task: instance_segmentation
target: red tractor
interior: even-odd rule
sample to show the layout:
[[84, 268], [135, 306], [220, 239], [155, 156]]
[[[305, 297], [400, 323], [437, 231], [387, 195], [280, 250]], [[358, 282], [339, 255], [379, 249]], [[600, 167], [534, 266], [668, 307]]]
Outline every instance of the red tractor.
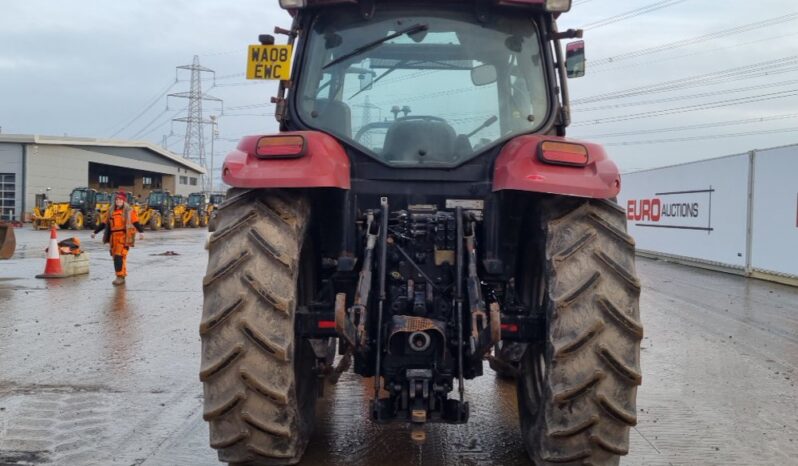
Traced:
[[559, 41], [582, 36], [579, 30], [558, 31], [555, 18], [570, 8], [570, 0], [393, 1], [389, 0], [280, 0], [293, 17], [292, 28], [274, 30], [288, 37], [288, 45], [276, 45], [269, 34], [250, 50], [250, 75], [282, 79], [274, 101], [280, 134], [244, 137], [223, 164], [223, 181], [233, 187], [217, 212], [204, 285], [201, 380], [204, 384], [204, 418], [210, 423], [210, 442], [222, 461], [237, 464], [268, 465], [299, 463], [313, 428], [314, 408], [322, 383], [333, 382], [351, 366], [356, 375], [373, 378], [372, 421], [408, 423], [414, 438], [422, 439], [425, 423], [467, 423], [466, 381], [482, 375], [485, 362], [516, 378], [520, 432], [531, 460], [538, 464], [616, 464], [629, 449], [629, 428], [636, 423], [635, 393], [641, 381], [639, 354], [643, 331], [639, 319], [640, 282], [636, 278], [634, 240], [627, 234], [624, 210], [613, 201], [621, 188], [618, 170], [599, 145], [564, 138], [570, 120], [566, 77], [584, 74], [584, 44], [570, 43], [566, 60]]

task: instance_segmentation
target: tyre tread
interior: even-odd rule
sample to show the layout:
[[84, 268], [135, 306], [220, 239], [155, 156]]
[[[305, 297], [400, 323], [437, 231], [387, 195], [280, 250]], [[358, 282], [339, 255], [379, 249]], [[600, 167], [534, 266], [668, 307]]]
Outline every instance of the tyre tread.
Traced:
[[310, 213], [308, 202], [301, 193], [233, 189], [215, 212], [215, 230], [208, 239], [209, 261], [202, 287], [205, 295], [200, 331], [203, 361], [200, 377], [204, 383], [204, 418], [209, 422], [211, 446], [218, 451], [220, 461], [256, 466], [296, 464], [301, 458], [308, 440], [308, 426], [301, 413], [303, 408], [298, 393], [295, 367], [294, 315], [297, 295], [298, 259]]
[[[524, 401], [522, 410], [520, 397], [530, 397], [528, 389], [519, 388], [519, 411], [525, 443], [532, 461], [542, 466], [560, 464], [591, 464], [597, 466], [618, 465], [619, 456], [629, 453], [629, 429], [637, 423], [635, 402], [637, 387], [642, 381], [640, 366], [640, 344], [644, 331], [639, 318], [640, 283], [634, 268], [634, 241], [626, 231], [625, 211], [611, 201], [579, 200], [563, 197], [551, 197], [544, 201], [540, 209], [545, 242], [548, 336], [542, 354], [548, 362], [546, 374], [542, 380], [540, 409], [530, 411], [533, 401]], [[531, 383], [528, 375], [520, 374], [518, 387]], [[527, 371], [533, 366], [525, 365]]]

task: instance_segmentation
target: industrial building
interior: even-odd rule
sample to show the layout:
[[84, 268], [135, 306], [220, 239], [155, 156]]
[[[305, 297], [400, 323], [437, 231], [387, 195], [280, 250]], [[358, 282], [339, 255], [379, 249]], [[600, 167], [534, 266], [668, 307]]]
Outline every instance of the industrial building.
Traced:
[[163, 189], [175, 194], [187, 194], [202, 190], [201, 176], [206, 173], [203, 167], [165, 149], [144, 141], [126, 141], [89, 138], [10, 134], [0, 134], [0, 219], [26, 220], [32, 211], [35, 204], [36, 195], [46, 193], [48, 198], [55, 201], [66, 201], [72, 189], [81, 186], [88, 186], [99, 191], [114, 191], [123, 189], [143, 198], [153, 189]]

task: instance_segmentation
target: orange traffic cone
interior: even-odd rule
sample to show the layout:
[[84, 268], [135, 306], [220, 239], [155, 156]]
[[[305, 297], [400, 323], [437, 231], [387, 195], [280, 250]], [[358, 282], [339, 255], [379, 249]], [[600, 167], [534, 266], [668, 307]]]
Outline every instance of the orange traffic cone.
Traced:
[[55, 226], [51, 227], [51, 233], [49, 246], [47, 250], [47, 255], [46, 266], [43, 274], [35, 276], [37, 278], [59, 278], [64, 276], [64, 273], [61, 262], [60, 255]]

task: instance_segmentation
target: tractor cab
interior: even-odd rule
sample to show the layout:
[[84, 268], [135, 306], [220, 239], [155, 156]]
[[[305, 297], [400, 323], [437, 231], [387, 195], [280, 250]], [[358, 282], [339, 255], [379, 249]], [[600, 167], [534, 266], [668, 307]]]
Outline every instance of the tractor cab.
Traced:
[[186, 203], [186, 197], [182, 195], [173, 195], [172, 198], [174, 206], [178, 206], [187, 204]]
[[540, 131], [551, 125], [555, 116], [556, 98], [547, 75], [551, 58], [543, 41], [544, 17], [497, 11], [481, 21], [470, 8], [456, 9], [446, 6], [420, 8], [402, 3], [379, 5], [372, 17], [365, 18], [359, 9], [321, 9], [311, 22], [306, 42], [307, 57], [302, 63], [293, 109], [303, 124], [332, 135], [378, 162], [397, 167], [450, 167], [464, 163], [498, 144], [521, 134]]

